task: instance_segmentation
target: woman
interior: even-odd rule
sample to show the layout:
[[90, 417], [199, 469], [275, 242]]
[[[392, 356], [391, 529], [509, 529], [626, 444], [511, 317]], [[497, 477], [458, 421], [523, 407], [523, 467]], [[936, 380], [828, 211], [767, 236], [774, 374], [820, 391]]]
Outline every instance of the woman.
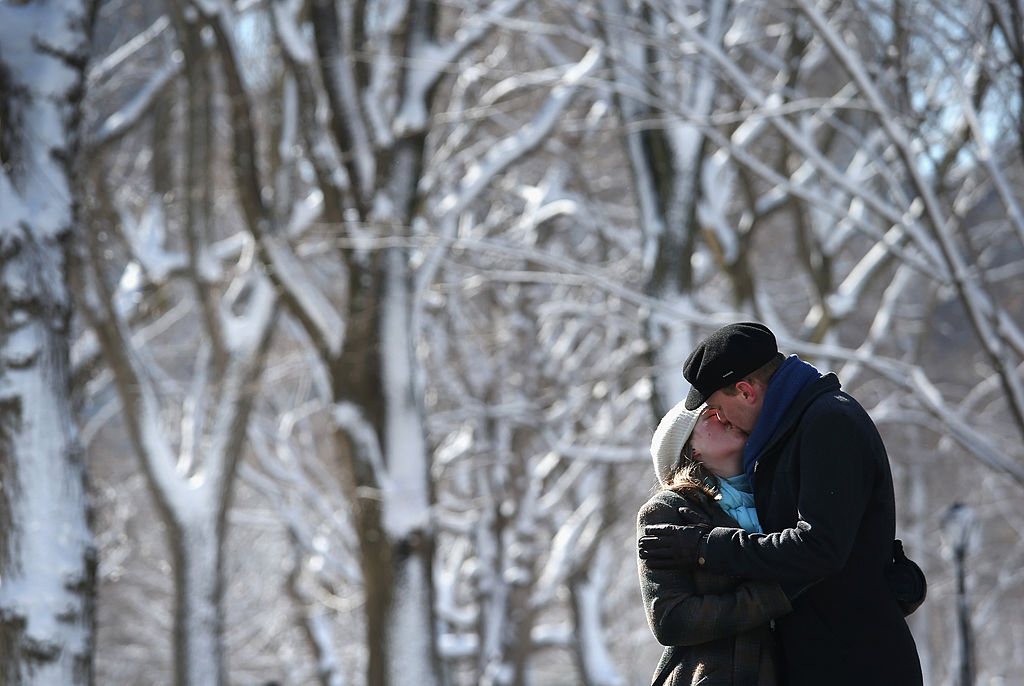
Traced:
[[[653, 684], [717, 686], [774, 685], [778, 682], [770, 620], [792, 610], [788, 599], [776, 582], [748, 581], [715, 575], [698, 570], [653, 570], [639, 558], [640, 585], [648, 621], [657, 639], [666, 647], [653, 679]], [[720, 421], [715, 411], [704, 406], [688, 411], [680, 401], [661, 421], [652, 440], [651, 453], [661, 489], [640, 509], [636, 530], [641, 537], [646, 526], [654, 524], [691, 524], [698, 520], [711, 526], [742, 527], [750, 531], [760, 531], [747, 480], [742, 468], [742, 454], [747, 435], [731, 425]]]

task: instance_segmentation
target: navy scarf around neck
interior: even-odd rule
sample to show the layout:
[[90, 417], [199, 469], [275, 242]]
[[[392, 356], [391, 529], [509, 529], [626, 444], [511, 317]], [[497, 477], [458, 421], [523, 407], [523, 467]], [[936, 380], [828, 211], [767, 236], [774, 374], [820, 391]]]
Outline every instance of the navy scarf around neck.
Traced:
[[799, 359], [797, 355], [791, 355], [782, 364], [770, 380], [758, 420], [744, 447], [743, 458], [744, 469], [753, 486], [753, 471], [761, 451], [774, 433], [786, 411], [795, 398], [806, 388], [822, 376], [814, 366]]

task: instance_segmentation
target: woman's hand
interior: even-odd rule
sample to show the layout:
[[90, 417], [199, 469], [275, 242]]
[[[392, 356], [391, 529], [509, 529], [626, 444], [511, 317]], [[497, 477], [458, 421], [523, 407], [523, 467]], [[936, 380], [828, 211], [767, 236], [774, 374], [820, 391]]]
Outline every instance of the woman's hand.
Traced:
[[685, 506], [683, 506], [678, 508], [678, 512], [682, 520], [684, 525], [710, 525], [711, 521], [709, 517], [695, 510]]

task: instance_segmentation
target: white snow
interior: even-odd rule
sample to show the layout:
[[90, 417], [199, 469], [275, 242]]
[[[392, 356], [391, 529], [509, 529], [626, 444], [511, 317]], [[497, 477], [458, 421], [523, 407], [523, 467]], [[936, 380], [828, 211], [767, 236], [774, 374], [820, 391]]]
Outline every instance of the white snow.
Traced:
[[187, 264], [187, 256], [181, 252], [168, 252], [165, 246], [167, 238], [166, 219], [161, 199], [153, 195], [147, 204], [141, 217], [136, 221], [130, 212], [122, 207], [119, 213], [125, 235], [129, 241], [133, 255], [148, 277], [154, 284], [163, 284], [171, 273], [181, 269]]
[[739, 256], [739, 240], [735, 221], [731, 219], [729, 213], [735, 190], [735, 170], [730, 166], [728, 154], [720, 150], [705, 159], [701, 176], [701, 199], [698, 205], [698, 216], [702, 225], [713, 231], [723, 253], [723, 258], [727, 264], [733, 264]]
[[281, 40], [282, 44], [290, 59], [303, 66], [311, 66], [314, 62], [314, 52], [309, 40], [303, 35], [302, 31], [296, 23], [296, 18], [302, 7], [302, 0], [282, 0], [270, 4], [277, 31], [276, 35]]
[[67, 389], [69, 382], [64, 362], [68, 342], [63, 331], [44, 311], [70, 307], [59, 240], [71, 227], [71, 191], [66, 170], [58, 158], [70, 154], [68, 102], [83, 77], [61, 55], [80, 56], [86, 43], [83, 5], [70, 0], [40, 4], [0, 3], [0, 58], [7, 80], [4, 97], [8, 115], [17, 123], [18, 156], [0, 168], [0, 244], [5, 244], [4, 284], [7, 326], [1, 346], [0, 400], [5, 401], [10, 482], [3, 484], [9, 509], [3, 576], [0, 580], [0, 611], [6, 622], [23, 622], [22, 635], [11, 634], [16, 650], [36, 650], [44, 659], [5, 665], [15, 679], [34, 684], [83, 684], [74, 661], [87, 657], [91, 648], [91, 628], [86, 596], [80, 594], [93, 541], [87, 526], [83, 475]]
[[336, 309], [323, 293], [308, 277], [304, 265], [297, 259], [289, 246], [276, 236], [264, 234], [261, 238], [261, 243], [267, 255], [275, 276], [286, 291], [298, 304], [316, 327], [320, 341], [332, 356], [336, 356], [340, 351], [344, 340], [345, 326]]
[[578, 630], [577, 639], [587, 683], [597, 686], [625, 686], [626, 681], [616, 667], [608, 647], [604, 629], [605, 623], [603, 619], [605, 596], [609, 582], [608, 573], [611, 560], [609, 546], [603, 546], [598, 549], [588, 570], [587, 579], [574, 582], [572, 589], [577, 616], [575, 624]]
[[252, 355], [265, 335], [277, 305], [277, 297], [276, 292], [267, 278], [253, 274], [246, 311], [242, 314], [234, 314], [231, 310], [231, 302], [221, 302], [221, 316], [226, 345], [230, 350], [243, 355]]
[[[69, 457], [76, 439], [66, 398], [49, 376], [53, 369], [46, 366], [52, 359], [49, 351], [45, 356], [34, 355], [33, 363], [7, 368], [0, 387], [0, 398], [17, 398], [20, 404], [20, 426], [11, 438], [16, 468], [13, 473], [16, 482], [5, 485], [11, 508], [8, 551], [12, 558], [0, 583], [0, 610], [6, 615], [21, 616], [25, 622], [25, 640], [53, 653], [56, 664], [40, 666], [44, 671], [67, 675], [59, 657], [62, 650], [69, 657], [88, 653], [89, 630], [84, 624], [84, 600], [68, 588], [84, 574], [84, 554], [92, 544], [91, 535], [86, 526], [81, 474]], [[37, 351], [48, 350], [55, 343], [39, 321], [32, 321], [17, 330], [15, 351], [5, 345], [0, 351], [6, 361], [10, 354], [24, 355], [26, 348]], [[70, 615], [70, 622], [61, 618]]]
[[396, 114], [393, 125], [394, 133], [399, 136], [406, 135], [411, 132], [420, 131], [426, 127], [428, 116], [426, 94], [435, 82], [444, 67], [448, 55], [435, 44], [422, 41], [413, 47], [412, 61], [413, 67], [406, 71], [405, 93], [400, 110]]
[[584, 501], [566, 520], [559, 529], [552, 542], [547, 561], [539, 576], [531, 602], [537, 607], [543, 607], [553, 600], [555, 592], [568, 576], [572, 568], [586, 549], [588, 544], [598, 532], [592, 525], [597, 523], [599, 511], [604, 504], [604, 500], [601, 494], [595, 493], [588, 496]]
[[600, 65], [602, 53], [600, 48], [594, 46], [577, 63], [568, 68], [560, 81], [551, 91], [546, 101], [539, 108], [533, 119], [519, 130], [493, 145], [484, 160], [471, 166], [458, 193], [449, 194], [439, 204], [437, 213], [457, 215], [483, 192], [497, 174], [506, 169], [542, 142], [559, 119], [584, 81]]
[[406, 682], [409, 678], [411, 669], [416, 669], [416, 683], [426, 686], [439, 686], [434, 680], [434, 670], [425, 667], [431, 663], [434, 627], [429, 622], [432, 599], [429, 594], [430, 585], [426, 577], [429, 572], [425, 570], [423, 558], [417, 555], [410, 555], [401, 559], [396, 566], [393, 591], [395, 600], [388, 614], [387, 636], [402, 638], [389, 643], [388, 672], [389, 683], [398, 684]]
[[390, 249], [387, 254], [387, 275], [381, 303], [382, 384], [386, 407], [386, 457], [390, 481], [384, 509], [385, 527], [396, 538], [401, 538], [426, 525], [429, 509], [426, 486], [429, 481], [429, 457], [417, 395], [418, 390], [415, 378], [413, 344], [409, 318], [411, 313], [410, 286], [404, 251], [400, 249]]
[[149, 27], [134, 36], [124, 44], [105, 57], [101, 60], [90, 66], [87, 79], [91, 82], [98, 82], [111, 74], [131, 57], [144, 47], [148, 45], [170, 26], [170, 21], [165, 14], [155, 20]]
[[343, 674], [343, 666], [334, 647], [332, 619], [326, 612], [314, 608], [309, 614], [307, 621], [307, 625], [319, 650], [318, 673], [326, 677], [325, 686], [342, 686], [345, 682]]
[[358, 406], [350, 402], [337, 402], [332, 409], [332, 416], [337, 427], [348, 435], [352, 441], [357, 452], [358, 459], [366, 462], [373, 468], [376, 479], [381, 488], [386, 488], [390, 477], [384, 463], [380, 444], [375, 431]]
[[164, 65], [154, 73], [144, 86], [120, 109], [108, 116], [96, 131], [92, 135], [88, 141], [88, 145], [95, 147], [103, 145], [112, 139], [124, 133], [137, 123], [153, 104], [156, 98], [164, 89], [181, 71], [181, 64], [173, 61]]
[[469, 633], [459, 634], [448, 632], [440, 634], [438, 638], [438, 649], [440, 654], [447, 659], [470, 658], [479, 654], [479, 640], [477, 635]]

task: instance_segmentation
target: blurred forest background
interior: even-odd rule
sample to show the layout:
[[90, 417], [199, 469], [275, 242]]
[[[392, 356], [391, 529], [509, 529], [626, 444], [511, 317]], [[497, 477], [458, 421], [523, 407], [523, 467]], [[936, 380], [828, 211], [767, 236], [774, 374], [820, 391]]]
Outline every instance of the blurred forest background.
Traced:
[[929, 684], [1024, 684], [1024, 193], [1024, 4], [1019, 0], [762, 0], [0, 0], [0, 681], [6, 684], [363, 685], [621, 686], [648, 683], [660, 653], [641, 608], [635, 562], [635, 513], [655, 485], [647, 446], [659, 416], [687, 391], [680, 365], [694, 342], [723, 322], [753, 318], [770, 324], [784, 349], [837, 374], [880, 425], [895, 469], [900, 535], [930, 577], [929, 601], [910, 619]]

